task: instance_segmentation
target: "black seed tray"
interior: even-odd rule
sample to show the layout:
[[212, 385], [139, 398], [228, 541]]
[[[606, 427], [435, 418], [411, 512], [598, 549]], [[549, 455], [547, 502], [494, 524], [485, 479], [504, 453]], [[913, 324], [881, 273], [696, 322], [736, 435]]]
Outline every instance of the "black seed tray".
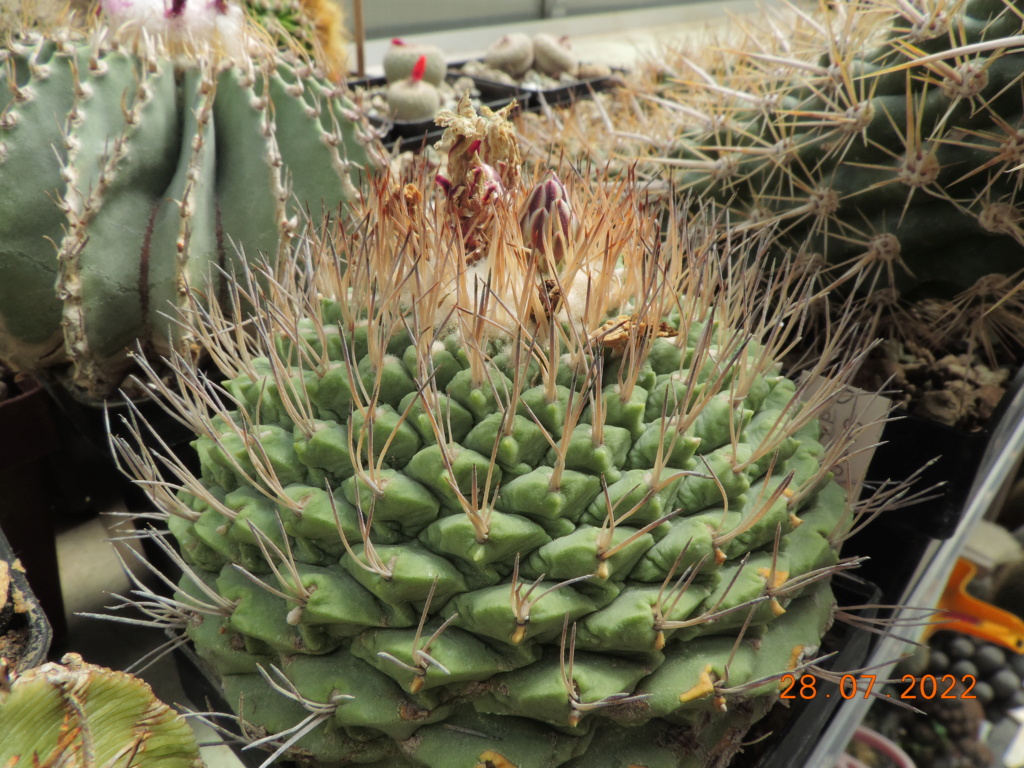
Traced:
[[[390, 150], [400, 141], [403, 148], [418, 151], [423, 147], [431, 145], [441, 139], [444, 130], [435, 123], [433, 118], [415, 121], [406, 121], [392, 120], [375, 116], [369, 116], [369, 121], [374, 127], [383, 132], [381, 140]], [[499, 94], [494, 95], [481, 89], [480, 102], [495, 111], [505, 106], [515, 97], [518, 101], [518, 107], [514, 114], [521, 110], [528, 109], [533, 97], [528, 93], [524, 93], [522, 97]], [[349, 89], [362, 88], [374, 88], [386, 85], [386, 80], [383, 76], [363, 78], [349, 81], [348, 85]], [[446, 77], [448, 82], [452, 83], [461, 77], [460, 73], [450, 71]]]
[[550, 88], [541, 88], [528, 84], [517, 84], [513, 85], [472, 75], [464, 75], [459, 68], [464, 62], [450, 65], [449, 76], [470, 76], [485, 99], [503, 99], [507, 101], [514, 98], [527, 105], [523, 108], [536, 110], [546, 106], [558, 106], [572, 103], [583, 98], [589, 98], [592, 93], [610, 90], [622, 84], [625, 71], [618, 69], [608, 76], [589, 78]]

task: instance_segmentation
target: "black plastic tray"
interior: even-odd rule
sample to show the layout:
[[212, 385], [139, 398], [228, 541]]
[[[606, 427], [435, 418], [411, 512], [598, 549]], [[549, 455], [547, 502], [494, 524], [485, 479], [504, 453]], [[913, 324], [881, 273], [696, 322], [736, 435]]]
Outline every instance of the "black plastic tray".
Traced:
[[592, 93], [609, 90], [620, 85], [622, 81], [623, 70], [614, 70], [611, 75], [584, 79], [550, 88], [541, 88], [526, 84], [509, 84], [464, 73], [457, 68], [463, 66], [465, 61], [449, 65], [449, 75], [466, 76], [471, 78], [485, 99], [509, 99], [513, 98], [531, 105], [535, 110], [545, 105], [554, 106], [568, 104], [583, 98], [589, 98]]
[[876, 450], [868, 469], [865, 481], [867, 489], [886, 480], [901, 481], [909, 478], [929, 461], [936, 460], [924, 469], [914, 487], [921, 490], [941, 484], [932, 498], [882, 516], [870, 527], [876, 536], [880, 527], [936, 539], [947, 539], [953, 534], [962, 515], [969, 494], [992, 434], [1017, 392], [1024, 388], [1024, 367], [1015, 376], [984, 430], [973, 432], [959, 430], [897, 408], [894, 413], [895, 419], [886, 424], [881, 439], [883, 443]]
[[45, 663], [52, 639], [52, 630], [40, 603], [31, 589], [24, 572], [13, 567], [16, 556], [2, 532], [0, 530], [0, 560], [5, 561], [11, 566], [10, 571], [12, 589], [17, 589], [28, 608], [27, 612], [14, 615], [9, 626], [2, 629], [28, 629], [28, 634], [21, 655], [13, 659], [15, 670], [21, 672]]
[[[434, 122], [434, 118], [415, 121], [406, 121], [392, 120], [376, 116], [368, 116], [371, 125], [383, 132], [381, 141], [390, 148], [400, 141], [403, 148], [418, 150], [437, 141], [442, 137], [444, 130]], [[496, 111], [506, 106], [513, 98], [517, 98], [518, 104], [516, 112], [527, 109], [532, 102], [532, 96], [528, 93], [518, 96], [486, 93], [481, 89], [481, 103]], [[379, 87], [386, 84], [386, 79], [381, 76], [363, 78], [348, 82], [349, 89]], [[459, 79], [463, 75], [450, 70], [446, 77], [449, 83]]]

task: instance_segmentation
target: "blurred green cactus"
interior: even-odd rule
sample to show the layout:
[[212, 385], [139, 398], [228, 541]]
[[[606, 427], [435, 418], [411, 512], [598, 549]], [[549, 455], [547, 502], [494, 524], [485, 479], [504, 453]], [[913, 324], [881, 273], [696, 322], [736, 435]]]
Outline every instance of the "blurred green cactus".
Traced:
[[203, 764], [193, 731], [183, 717], [155, 698], [149, 686], [132, 675], [85, 663], [78, 654], [69, 653], [59, 663], [48, 663], [19, 674], [12, 673], [0, 664], [0, 721], [4, 734], [0, 742], [0, 764], [7, 766], [21, 765], [42, 768], [127, 768], [134, 765], [149, 768], [202, 768]]
[[1009, 0], [897, 3], [876, 0], [825, 4], [814, 18], [799, 19], [784, 40], [759, 34], [767, 46], [750, 45], [690, 68], [676, 98], [707, 109], [707, 123], [684, 132], [671, 156], [679, 162], [679, 185], [729, 204], [739, 227], [777, 223], [781, 245], [803, 253], [810, 264], [821, 258], [826, 286], [854, 288], [867, 318], [882, 315], [886, 332], [949, 345], [972, 344], [996, 358], [1009, 349], [1019, 356], [1024, 349], [1024, 201], [1021, 195], [1024, 157], [1024, 75], [1019, 49], [1024, 29], [1020, 3]]

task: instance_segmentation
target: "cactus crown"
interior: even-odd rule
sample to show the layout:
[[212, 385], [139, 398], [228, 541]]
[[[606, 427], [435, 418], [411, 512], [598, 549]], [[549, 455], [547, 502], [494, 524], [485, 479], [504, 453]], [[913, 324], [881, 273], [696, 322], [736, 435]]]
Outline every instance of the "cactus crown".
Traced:
[[185, 719], [156, 698], [147, 684], [129, 674], [85, 663], [78, 654], [68, 653], [59, 663], [47, 663], [19, 674], [8, 669], [6, 659], [0, 658], [0, 720], [4, 727], [0, 748], [0, 758], [4, 765], [31, 765], [40, 768], [74, 768], [78, 766], [103, 766], [107, 768], [125, 768], [143, 763], [154, 768], [201, 768], [203, 764], [194, 734]]

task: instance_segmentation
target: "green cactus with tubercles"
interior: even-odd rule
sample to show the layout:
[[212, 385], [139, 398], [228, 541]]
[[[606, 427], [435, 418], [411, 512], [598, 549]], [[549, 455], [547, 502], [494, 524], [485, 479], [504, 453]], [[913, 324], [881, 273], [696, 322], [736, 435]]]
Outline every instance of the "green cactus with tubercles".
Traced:
[[[175, 316], [190, 290], [214, 301], [225, 292], [225, 274], [237, 269], [241, 252], [275, 258], [288, 251], [304, 215], [337, 214], [358, 195], [357, 186], [375, 164], [360, 120], [340, 87], [322, 78], [314, 63], [269, 45], [232, 5], [174, 2], [169, 10], [146, 14], [145, 2], [110, 4], [110, 18], [101, 17], [88, 28], [8, 36], [0, 53], [0, 359], [14, 368], [32, 372], [71, 365], [70, 379], [86, 396], [105, 397], [122, 383], [135, 344], [164, 353], [190, 345]], [[115, 15], [126, 6], [140, 8], [138, 18]]]
[[376, 180], [354, 227], [343, 223], [294, 253], [289, 279], [248, 281], [244, 300], [259, 305], [245, 345], [230, 331], [242, 317], [194, 317], [195, 331], [227, 378], [218, 386], [180, 360], [175, 369], [173, 408], [197, 432], [198, 475], [148, 446], [141, 423], [113, 441], [128, 470], [149, 488], [181, 549], [176, 625], [215, 671], [253, 744], [318, 763], [475, 768], [724, 766], [740, 747], [744, 733], [777, 699], [781, 677], [810, 662], [834, 613], [828, 576], [856, 564], [837, 555], [852, 510], [831, 472], [844, 446], [819, 443], [817, 415], [839, 390], [837, 379], [813, 397], [781, 374], [776, 360], [801, 302], [765, 312], [755, 275], [731, 272], [700, 228], [660, 244], [656, 223], [628, 187], [565, 185], [553, 174], [525, 181], [515, 139], [503, 113], [476, 115], [465, 98], [457, 114], [445, 114], [448, 167], [435, 194], [423, 178]]

